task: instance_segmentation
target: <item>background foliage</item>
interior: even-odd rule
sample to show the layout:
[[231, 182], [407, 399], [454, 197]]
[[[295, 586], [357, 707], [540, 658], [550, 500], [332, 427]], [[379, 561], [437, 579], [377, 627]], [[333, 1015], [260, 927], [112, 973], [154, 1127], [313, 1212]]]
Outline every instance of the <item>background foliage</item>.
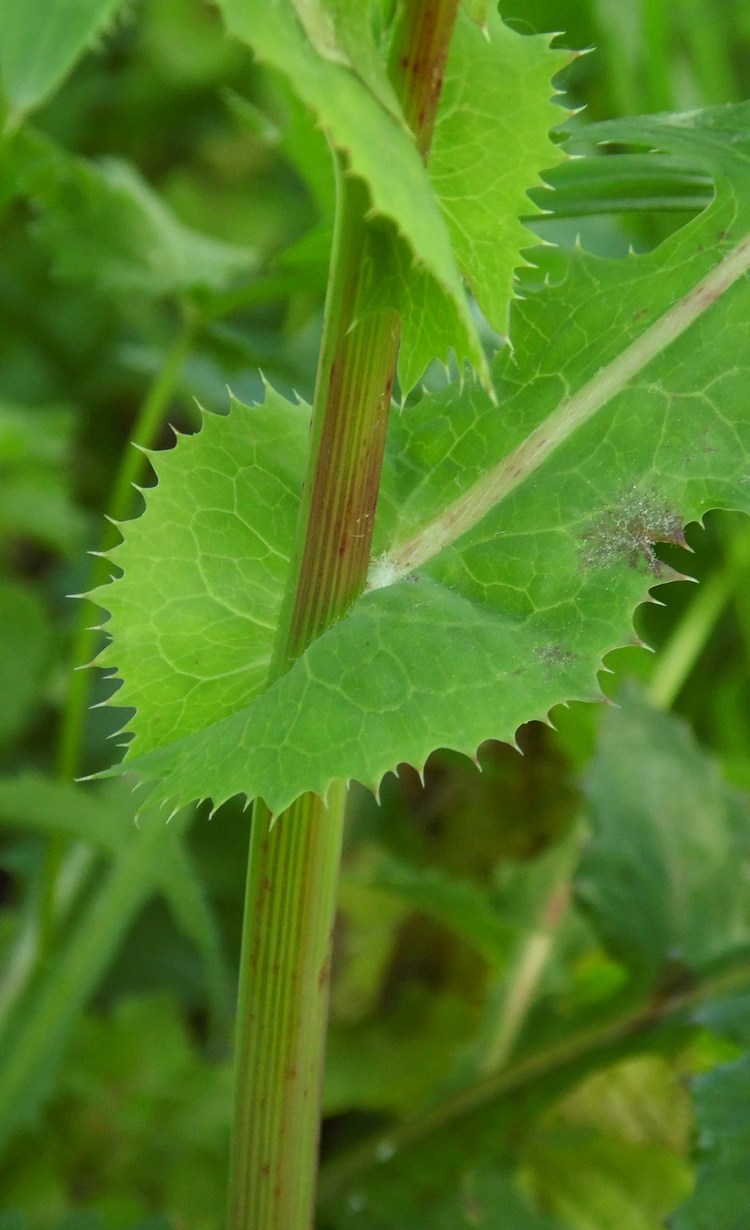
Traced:
[[[199, 0], [79, 5], [84, 27], [29, 50], [21, 8], [2, 0], [0, 61], [7, 115], [0, 180], [2, 324], [0, 335], [0, 806], [2, 871], [0, 925], [0, 1227], [145, 1228], [215, 1228], [223, 1204], [229, 1109], [229, 1028], [239, 932], [248, 816], [230, 802], [213, 815], [186, 810], [169, 825], [147, 812], [136, 829], [127, 786], [74, 786], [72, 777], [107, 765], [117, 716], [85, 705], [107, 695], [107, 682], [69, 669], [97, 648], [83, 628], [93, 609], [67, 599], [106, 576], [106, 565], [85, 555], [117, 540], [101, 513], [119, 518], [139, 510], [130, 482], [150, 483], [148, 465], [127, 440], [164, 448], [199, 424], [194, 398], [216, 412], [227, 408], [226, 383], [243, 402], [263, 400], [260, 370], [281, 394], [311, 397], [329, 238], [332, 184], [323, 139], [283, 79], [224, 36], [217, 13]], [[747, 1208], [748, 989], [750, 980], [748, 659], [750, 534], [742, 518], [716, 514], [689, 528], [690, 560], [677, 545], [656, 548], [668, 563], [703, 582], [659, 586], [660, 603], [638, 611], [636, 633], [658, 653], [635, 646], [610, 655], [602, 686], [620, 705], [572, 706], [518, 732], [521, 751], [485, 743], [477, 766], [454, 753], [435, 753], [421, 779], [407, 767], [383, 783], [379, 805], [362, 789], [353, 793], [336, 945], [320, 1228], [494, 1225], [500, 1207], [520, 1230], [654, 1229], [671, 1216], [675, 1230], [731, 1230]], [[521, 32], [565, 28], [565, 46], [598, 48], [567, 70], [567, 103], [596, 119], [739, 100], [750, 95], [750, 21], [743, 4], [618, 7], [591, 3], [503, 6], [504, 16]], [[710, 198], [710, 179], [698, 173], [648, 197], [649, 210], [602, 209], [601, 186], [567, 184], [562, 173], [556, 213], [530, 223], [543, 239], [612, 258], [654, 247]]]

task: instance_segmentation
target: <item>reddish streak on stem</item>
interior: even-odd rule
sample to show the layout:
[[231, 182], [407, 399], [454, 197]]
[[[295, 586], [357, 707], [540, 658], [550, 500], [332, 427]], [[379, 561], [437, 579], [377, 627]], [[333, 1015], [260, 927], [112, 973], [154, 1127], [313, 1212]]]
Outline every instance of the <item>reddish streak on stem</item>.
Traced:
[[[286, 645], [275, 661], [278, 671], [286, 670], [308, 645], [345, 612], [363, 590], [367, 576], [400, 334], [398, 313], [393, 309], [360, 313], [361, 280], [368, 250], [367, 217], [371, 204], [365, 187], [352, 181], [349, 194], [349, 247], [336, 274], [339, 297], [319, 365], [315, 415], [321, 424], [310, 493], [306, 535], [301, 554], [294, 605], [290, 615]], [[414, 0], [405, 5], [393, 43], [396, 50], [389, 69], [423, 160], [428, 155], [459, 0]], [[360, 225], [350, 225], [359, 216]]]

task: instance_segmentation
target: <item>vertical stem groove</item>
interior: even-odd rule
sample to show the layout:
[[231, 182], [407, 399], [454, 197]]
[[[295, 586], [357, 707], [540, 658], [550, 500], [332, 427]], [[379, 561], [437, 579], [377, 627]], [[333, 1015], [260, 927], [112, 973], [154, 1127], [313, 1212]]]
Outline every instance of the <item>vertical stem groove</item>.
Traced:
[[[251, 831], [239, 990], [234, 1127], [230, 1171], [229, 1230], [310, 1230], [313, 1219], [331, 945], [346, 796], [345, 782], [335, 782], [326, 801], [305, 794], [275, 822], [263, 802], [256, 803]], [[343, 155], [335, 154], [337, 206], [332, 259], [313, 411], [308, 469], [270, 676], [277, 679], [318, 635], [344, 614], [366, 582], [399, 339], [398, 313], [368, 304], [362, 269], [369, 239], [369, 197], [365, 185], [349, 174]], [[392, 43], [391, 72], [420, 151], [426, 157], [459, 0], [407, 0]]]

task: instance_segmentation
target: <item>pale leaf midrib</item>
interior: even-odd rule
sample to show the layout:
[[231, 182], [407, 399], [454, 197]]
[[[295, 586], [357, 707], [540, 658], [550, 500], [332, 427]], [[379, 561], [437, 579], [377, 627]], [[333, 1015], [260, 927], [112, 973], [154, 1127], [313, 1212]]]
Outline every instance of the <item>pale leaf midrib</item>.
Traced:
[[399, 580], [427, 562], [478, 524], [491, 510], [541, 466], [544, 461], [576, 430], [590, 419], [722, 296], [750, 267], [750, 237], [749, 233], [706, 275], [613, 360], [599, 371], [575, 393], [564, 398], [546, 419], [518, 447], [508, 454], [436, 518], [411, 538], [395, 545], [377, 564], [377, 579], [371, 578], [370, 590]]

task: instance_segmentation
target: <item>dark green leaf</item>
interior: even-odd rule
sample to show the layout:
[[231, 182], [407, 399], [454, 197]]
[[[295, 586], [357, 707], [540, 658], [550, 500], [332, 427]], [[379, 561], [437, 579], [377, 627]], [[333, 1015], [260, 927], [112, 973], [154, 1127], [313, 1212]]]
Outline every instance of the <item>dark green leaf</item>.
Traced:
[[96, 163], [73, 157], [47, 139], [19, 134], [18, 139], [23, 168], [19, 176], [19, 189], [29, 196], [38, 215], [32, 227], [36, 240], [52, 255], [54, 275], [76, 283], [92, 282], [103, 294], [136, 292], [148, 296], [178, 295], [200, 291], [220, 291], [251, 273], [257, 260], [251, 251], [205, 236], [184, 225], [132, 165], [115, 159], [103, 159]]
[[750, 1101], [750, 1055], [734, 1063], [722, 1066], [695, 1081], [694, 1087], [699, 1136], [699, 1169], [695, 1191], [669, 1222], [671, 1230], [745, 1230], [750, 1206], [750, 1117], [747, 1112]]
[[619, 709], [607, 714], [598, 751], [586, 782], [593, 832], [578, 875], [579, 892], [601, 934], [618, 959], [652, 979], [668, 965], [699, 971], [736, 949], [750, 944], [750, 899], [745, 886], [750, 867], [750, 816], [743, 800], [722, 781], [716, 764], [700, 750], [687, 728], [670, 716], [650, 709], [643, 701], [630, 696]]

